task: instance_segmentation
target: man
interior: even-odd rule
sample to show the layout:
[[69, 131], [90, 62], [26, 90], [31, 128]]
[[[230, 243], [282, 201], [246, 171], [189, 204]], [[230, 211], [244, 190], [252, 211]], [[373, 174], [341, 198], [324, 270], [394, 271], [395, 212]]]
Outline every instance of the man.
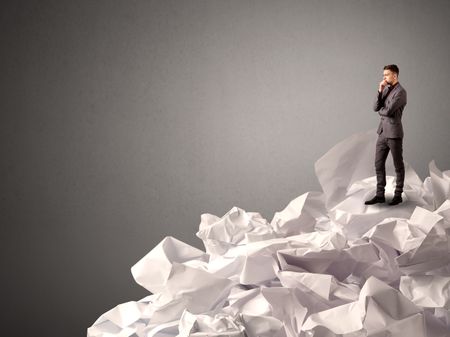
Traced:
[[398, 81], [399, 69], [395, 64], [384, 66], [383, 73], [383, 80], [379, 83], [378, 93], [374, 105], [374, 111], [378, 112], [381, 118], [377, 132], [379, 136], [376, 143], [375, 166], [377, 181], [376, 196], [364, 203], [368, 205], [385, 202], [385, 195], [386, 175], [385, 164], [389, 151], [391, 152], [396, 173], [396, 186], [394, 196], [389, 205], [396, 205], [402, 202], [402, 195], [405, 175], [405, 171], [402, 152], [403, 140], [403, 129], [401, 120], [403, 111], [407, 102], [407, 94], [405, 90]]

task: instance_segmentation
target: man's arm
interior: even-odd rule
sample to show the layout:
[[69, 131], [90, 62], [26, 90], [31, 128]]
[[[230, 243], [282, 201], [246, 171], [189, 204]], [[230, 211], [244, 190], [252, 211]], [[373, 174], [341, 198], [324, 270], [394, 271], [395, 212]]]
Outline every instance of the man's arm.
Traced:
[[379, 111], [382, 107], [384, 103], [382, 98], [384, 89], [386, 88], [388, 84], [386, 80], [384, 78], [379, 84], [378, 90], [378, 94], [374, 104], [374, 111]]
[[388, 117], [393, 117], [395, 111], [396, 111], [401, 107], [406, 105], [407, 101], [407, 95], [405, 90], [401, 90], [388, 102], [378, 110], [378, 114], [381, 116]]
[[374, 105], [373, 107], [374, 111], [379, 111], [382, 107], [383, 103], [382, 96], [382, 92], [378, 91], [378, 94], [375, 100]]

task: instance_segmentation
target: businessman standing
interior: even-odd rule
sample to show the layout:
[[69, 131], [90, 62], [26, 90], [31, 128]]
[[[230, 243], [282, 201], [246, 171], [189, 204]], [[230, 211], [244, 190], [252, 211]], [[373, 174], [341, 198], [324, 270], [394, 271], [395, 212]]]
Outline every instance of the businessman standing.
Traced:
[[378, 136], [376, 145], [375, 162], [375, 167], [377, 180], [376, 196], [364, 203], [368, 205], [385, 202], [385, 195], [386, 175], [385, 164], [389, 151], [391, 152], [393, 159], [396, 175], [396, 186], [394, 196], [389, 205], [396, 205], [402, 202], [402, 196], [405, 174], [405, 169], [403, 159], [403, 139], [402, 114], [407, 102], [407, 94], [405, 90], [398, 81], [399, 69], [395, 64], [384, 66], [383, 73], [383, 80], [379, 83], [378, 93], [374, 105], [374, 111], [378, 112], [381, 119], [377, 130]]

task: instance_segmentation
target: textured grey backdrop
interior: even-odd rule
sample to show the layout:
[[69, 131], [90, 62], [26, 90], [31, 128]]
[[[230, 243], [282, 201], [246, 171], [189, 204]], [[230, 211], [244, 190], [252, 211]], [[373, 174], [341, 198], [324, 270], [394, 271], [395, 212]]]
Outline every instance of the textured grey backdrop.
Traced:
[[121, 302], [138, 299], [147, 294], [132, 279], [129, 268], [168, 234], [201, 248], [195, 234], [202, 212], [222, 215], [235, 205], [250, 211], [258, 211], [269, 220], [295, 196], [320, 188], [312, 168], [315, 161], [334, 144], [352, 134], [377, 127], [378, 115], [370, 110], [384, 64], [397, 63], [400, 68], [400, 80], [409, 93], [404, 118], [405, 136], [405, 158], [423, 178], [428, 175], [427, 164], [434, 158], [441, 169], [449, 169], [450, 5], [448, 1], [323, 0], [319, 1], [220, 1], [194, 0], [172, 1], [54, 1], [2, 1], [1, 20], [1, 228], [2, 336], [82, 336], [99, 315]]

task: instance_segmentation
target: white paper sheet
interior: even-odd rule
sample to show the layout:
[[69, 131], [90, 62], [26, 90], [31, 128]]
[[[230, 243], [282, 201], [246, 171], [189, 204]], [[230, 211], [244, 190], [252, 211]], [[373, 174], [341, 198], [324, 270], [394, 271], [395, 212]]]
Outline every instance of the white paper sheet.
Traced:
[[[361, 290], [358, 300], [338, 307], [310, 315], [304, 324], [302, 329], [306, 331], [313, 330], [320, 326], [325, 328], [335, 334], [342, 334], [355, 333], [363, 330], [367, 332], [367, 335], [376, 334], [383, 332], [393, 337], [409, 336], [422, 337], [427, 337], [423, 317], [420, 308], [416, 306], [399, 292], [373, 277], [370, 277]], [[406, 334], [405, 327], [414, 327], [414, 329], [407, 329], [411, 332]], [[403, 331], [397, 329], [400, 324]]]
[[221, 218], [208, 214], [202, 214], [201, 221], [197, 235], [204, 242], [207, 253], [213, 255], [223, 255], [231, 248], [240, 245], [244, 245], [250, 242], [261, 241], [277, 237], [265, 219], [263, 219], [259, 213], [247, 212], [237, 207], [234, 207]]
[[208, 261], [208, 256], [204, 252], [196, 248], [186, 244], [172, 237], [166, 237], [154, 248], [130, 269], [137, 283], [153, 293], [157, 293], [164, 290], [168, 279], [171, 272], [173, 263], [180, 263], [191, 262], [196, 260], [201, 261]]
[[199, 336], [209, 336], [213, 337], [218, 336], [245, 337], [245, 328], [240, 320], [236, 318], [223, 313], [220, 313], [213, 316], [203, 314], [195, 315], [187, 311], [184, 311], [180, 320], [178, 337]]
[[436, 208], [440, 206], [446, 200], [450, 199], [450, 170], [445, 171], [443, 172], [439, 170], [433, 160], [429, 165], [430, 176], [429, 178], [431, 181], [433, 193], [434, 205]]

